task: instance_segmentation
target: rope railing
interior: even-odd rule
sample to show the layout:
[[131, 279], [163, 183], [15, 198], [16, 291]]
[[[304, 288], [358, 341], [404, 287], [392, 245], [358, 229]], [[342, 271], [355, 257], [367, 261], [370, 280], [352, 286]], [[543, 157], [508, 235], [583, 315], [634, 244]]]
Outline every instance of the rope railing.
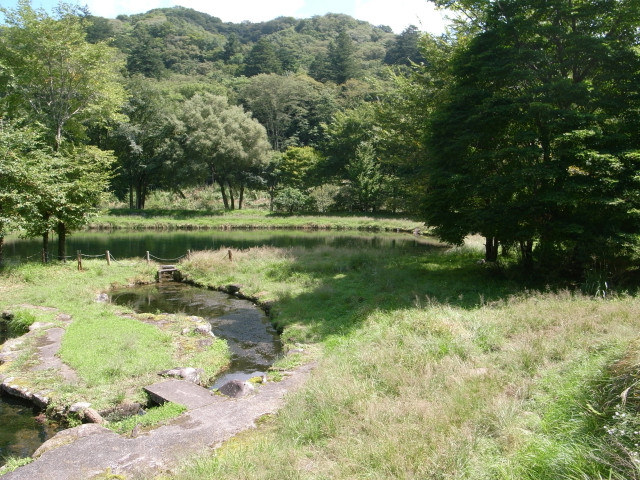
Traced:
[[[108, 249], [102, 254], [85, 254], [78, 249], [76, 257], [78, 264], [78, 270], [82, 270], [82, 259], [94, 259], [105, 258], [108, 265], [116, 264], [120, 266], [134, 266], [145, 262], [149, 265], [152, 260], [159, 262], [176, 262], [185, 259], [190, 259], [192, 251], [187, 249], [187, 253], [181, 256], [173, 258], [163, 258], [153, 255], [148, 251], [145, 252], [145, 256], [143, 261], [130, 263], [124, 263], [116, 259]], [[61, 258], [43, 250], [39, 252], [24, 258], [28, 261], [34, 258], [39, 257], [43, 263], [47, 263], [50, 258], [60, 259]], [[228, 258], [229, 261], [233, 261], [233, 257], [232, 250], [229, 248], [223, 258]], [[73, 256], [66, 256], [61, 259], [65, 261], [73, 258]]]

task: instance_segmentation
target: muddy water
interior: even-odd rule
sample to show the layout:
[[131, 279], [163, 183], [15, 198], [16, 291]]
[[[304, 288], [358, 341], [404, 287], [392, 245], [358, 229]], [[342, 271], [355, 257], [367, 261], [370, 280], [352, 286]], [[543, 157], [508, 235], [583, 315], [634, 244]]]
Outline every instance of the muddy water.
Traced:
[[158, 284], [122, 289], [110, 293], [111, 302], [120, 305], [125, 305], [141, 313], [180, 313], [202, 317], [212, 325], [212, 330], [215, 335], [226, 340], [232, 355], [230, 367], [214, 384], [215, 389], [231, 379], [239, 379], [244, 380], [254, 376], [263, 374], [282, 352], [282, 346], [279, 336], [262, 310], [245, 300], [241, 300], [220, 292], [211, 291], [173, 282], [164, 282]]

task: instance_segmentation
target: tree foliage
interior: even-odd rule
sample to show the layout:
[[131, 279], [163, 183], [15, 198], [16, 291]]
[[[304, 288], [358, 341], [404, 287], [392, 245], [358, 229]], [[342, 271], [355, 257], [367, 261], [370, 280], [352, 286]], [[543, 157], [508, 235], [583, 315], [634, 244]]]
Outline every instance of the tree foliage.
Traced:
[[636, 49], [640, 7], [635, 1], [568, 1], [505, 0], [487, 5], [485, 30], [470, 40], [453, 59], [452, 70], [453, 80], [445, 100], [437, 108], [431, 121], [428, 195], [424, 213], [442, 238], [457, 243], [468, 233], [478, 233], [486, 237], [486, 260], [496, 260], [497, 244], [519, 243], [524, 263], [531, 264], [534, 243], [542, 256], [563, 251], [572, 263], [585, 262], [588, 256], [619, 252], [639, 229], [635, 199], [638, 144], [632, 132], [637, 124], [639, 58]]

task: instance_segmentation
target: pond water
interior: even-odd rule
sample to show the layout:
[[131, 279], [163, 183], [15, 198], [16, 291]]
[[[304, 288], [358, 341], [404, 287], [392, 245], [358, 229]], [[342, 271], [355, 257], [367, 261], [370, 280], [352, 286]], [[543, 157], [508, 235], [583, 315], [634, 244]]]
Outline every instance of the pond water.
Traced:
[[[297, 246], [310, 248], [315, 246], [346, 247], [370, 247], [384, 249], [429, 249], [436, 245], [433, 239], [406, 234], [347, 231], [342, 232], [328, 231], [239, 230], [230, 231], [211, 230], [201, 231], [132, 231], [114, 230], [107, 231], [77, 232], [67, 238], [67, 255], [74, 257], [78, 250], [87, 255], [103, 255], [107, 249], [115, 259], [137, 257], [144, 258], [147, 251], [161, 259], [171, 260], [185, 255], [188, 250], [218, 249], [224, 247], [235, 249], [245, 249], [258, 246], [290, 247]], [[39, 260], [41, 256], [41, 241], [37, 239], [21, 239], [15, 236], [8, 236], [5, 240], [4, 254], [7, 261]], [[57, 241], [54, 235], [50, 243], [50, 257], [55, 258], [57, 251]]]
[[38, 421], [37, 413], [32, 406], [28, 403], [7, 395], [0, 394], [0, 466], [4, 465], [6, 457], [17, 457], [21, 458], [31, 456], [40, 445], [55, 434], [56, 429], [50, 425]]
[[[217, 388], [232, 379], [244, 380], [266, 373], [269, 367], [281, 353], [282, 349], [280, 338], [264, 312], [247, 300], [238, 299], [221, 292], [207, 290], [174, 282], [165, 282], [157, 284], [120, 289], [110, 292], [110, 298], [112, 303], [129, 307], [140, 313], [179, 313], [201, 317], [211, 324], [213, 333], [217, 336], [226, 340], [231, 352], [231, 365], [214, 383], [213, 388]], [[194, 365], [178, 365], [184, 367]]]

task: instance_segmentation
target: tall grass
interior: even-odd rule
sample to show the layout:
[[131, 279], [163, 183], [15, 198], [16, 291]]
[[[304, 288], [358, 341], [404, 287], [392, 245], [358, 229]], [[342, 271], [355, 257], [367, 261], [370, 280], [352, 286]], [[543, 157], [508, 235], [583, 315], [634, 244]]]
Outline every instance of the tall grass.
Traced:
[[226, 444], [208, 457], [195, 458], [170, 478], [332, 479], [349, 478], [518, 479], [527, 478], [615, 478], [617, 470], [603, 459], [601, 443], [593, 443], [597, 432], [606, 437], [593, 418], [600, 407], [589, 392], [637, 334], [640, 323], [640, 303], [635, 297], [620, 295], [607, 301], [559, 288], [533, 289], [503, 277], [498, 272], [476, 263], [478, 253], [472, 250], [417, 256], [389, 252], [337, 250], [325, 251], [321, 248], [310, 251], [267, 249], [246, 252], [230, 263], [217, 252], [194, 258], [184, 268], [201, 282], [215, 284], [232, 278], [248, 292], [276, 301], [275, 314], [287, 342], [318, 342], [324, 352], [308, 384], [289, 398], [287, 405], [271, 422]]

